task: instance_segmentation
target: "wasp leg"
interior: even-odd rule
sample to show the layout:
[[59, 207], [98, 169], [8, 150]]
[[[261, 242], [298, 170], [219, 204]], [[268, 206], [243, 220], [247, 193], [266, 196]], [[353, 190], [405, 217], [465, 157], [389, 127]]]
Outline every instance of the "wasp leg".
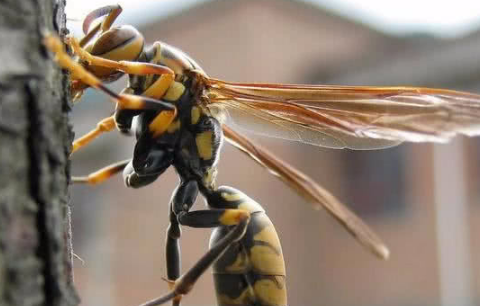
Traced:
[[[128, 111], [133, 112], [133, 114], [137, 114], [135, 110], [125, 109], [121, 109], [116, 111], [115, 115], [108, 117], [102, 120], [97, 124], [96, 128], [84, 135], [77, 139], [73, 142], [73, 146], [71, 154], [75, 153], [77, 151], [81, 148], [87, 146], [91, 142], [102, 134], [109, 132], [115, 129], [116, 125], [117, 112], [125, 116]], [[153, 137], [159, 136], [165, 132], [170, 124], [175, 118], [175, 112], [169, 111], [164, 111], [157, 115], [153, 121], [149, 124], [149, 129], [152, 133]], [[119, 125], [119, 129], [126, 134], [129, 130], [130, 126]], [[131, 115], [130, 113], [127, 115]]]
[[49, 35], [45, 39], [44, 43], [50, 50], [56, 54], [56, 59], [62, 67], [69, 70], [77, 79], [90, 86], [102, 91], [113, 98], [119, 108], [135, 110], [150, 110], [161, 111], [157, 117], [152, 121], [149, 127], [155, 137], [163, 133], [174, 120], [177, 112], [176, 108], [172, 103], [148, 97], [129, 94], [117, 94], [102, 84], [101, 80], [96, 77], [79, 64], [72, 60], [64, 50], [59, 38], [53, 35]]
[[67, 69], [80, 81], [90, 86], [102, 91], [113, 98], [119, 108], [123, 109], [140, 110], [151, 110], [160, 111], [157, 117], [150, 123], [149, 128], [154, 137], [161, 135], [175, 119], [177, 114], [177, 109], [172, 103], [148, 97], [129, 94], [117, 94], [102, 84], [101, 80], [96, 77], [79, 64], [72, 60], [64, 50], [59, 38], [53, 35], [49, 35], [45, 39], [44, 43], [50, 50], [56, 54], [56, 59], [63, 68]]
[[[87, 85], [95, 88], [104, 92], [110, 96], [124, 108], [137, 109], [152, 109], [161, 110], [161, 108], [165, 108], [174, 109], [175, 107], [170, 103], [155, 99], [127, 94], [117, 94], [106, 87], [102, 83], [102, 81], [89, 72], [81, 65], [73, 60], [65, 51], [62, 43], [59, 38], [54, 35], [47, 35], [44, 40], [44, 43], [49, 50], [55, 54], [57, 62], [61, 67], [70, 71], [74, 80], [79, 80]], [[169, 73], [173, 74], [173, 71], [167, 67], [150, 64], [144, 66], [145, 67], [146, 74], [158, 74]], [[136, 63], [126, 62], [132, 65], [136, 67]], [[145, 103], [141, 103], [142, 99]], [[111, 62], [118, 63], [113, 61]], [[143, 68], [138, 69], [142, 70]]]
[[[181, 269], [180, 248], [179, 241], [181, 234], [181, 229], [177, 217], [177, 213], [183, 211], [188, 211], [193, 205], [198, 195], [198, 186], [197, 182], [192, 180], [193, 181], [184, 181], [175, 189], [170, 205], [170, 212], [169, 214], [170, 224], [167, 230], [166, 244], [165, 246], [166, 254], [167, 280], [170, 286], [170, 290], [174, 290], [175, 281], [180, 277]], [[172, 300], [172, 306], [179, 306], [181, 297], [180, 296]]]
[[[172, 210], [170, 205], [170, 212], [169, 216], [170, 220], [170, 223], [167, 229], [167, 234], [165, 246], [166, 257], [167, 277], [167, 281], [169, 285], [169, 290], [174, 290], [175, 281], [180, 277], [181, 266], [181, 262], [180, 253], [181, 253], [179, 241], [181, 234], [181, 229], [176, 217]], [[172, 306], [179, 306], [181, 298], [172, 298]]]
[[56, 58], [59, 64], [64, 68], [69, 70], [77, 79], [90, 86], [102, 91], [113, 98], [119, 108], [123, 109], [138, 110], [151, 110], [160, 111], [157, 117], [150, 123], [149, 128], [154, 137], [161, 135], [173, 121], [176, 117], [177, 113], [176, 107], [172, 103], [148, 97], [129, 94], [117, 94], [103, 85], [101, 81], [79, 64], [72, 60], [64, 51], [63, 46], [57, 36], [50, 35], [45, 38], [44, 43], [50, 50], [56, 54]]
[[[92, 141], [102, 134], [108, 132], [112, 131], [116, 126], [122, 133], [126, 135], [130, 134], [131, 125], [133, 117], [140, 114], [139, 110], [120, 109], [117, 103], [117, 108], [114, 115], [110, 117], [105, 118], [98, 123], [95, 129], [86, 134], [74, 141], [72, 150], [71, 154], [75, 153], [79, 149], [87, 145]], [[129, 94], [133, 92], [132, 88], [126, 88], [122, 90], [121, 94]]]
[[73, 142], [73, 146], [71, 154], [75, 153], [78, 149], [87, 145], [92, 141], [103, 133], [109, 132], [113, 130], [115, 127], [115, 117], [114, 119], [113, 115], [102, 120], [97, 124], [96, 128], [81, 137], [77, 139]]
[[80, 177], [72, 177], [72, 183], [79, 184], [77, 183], [95, 185], [102, 183], [116, 174], [123, 171], [126, 167], [131, 161], [130, 159], [122, 161], [107, 166], [86, 176]]
[[203, 255], [201, 259], [184, 274], [176, 280], [173, 286], [173, 290], [169, 293], [159, 298], [157, 298], [141, 305], [142, 306], [151, 306], [160, 305], [173, 299], [178, 298], [189, 293], [200, 276], [224, 253], [231, 244], [242, 238], [246, 231], [250, 218], [250, 212], [238, 209], [218, 209], [216, 210], [202, 210], [190, 212], [183, 212], [177, 216], [180, 224], [187, 226], [203, 228], [208, 228], [222, 226], [234, 226], [226, 236], [220, 240], [215, 245], [211, 247], [209, 251]]
[[73, 48], [75, 54], [76, 54], [84, 61], [86, 61], [95, 66], [101, 66], [118, 70], [131, 75], [161, 75], [143, 94], [143, 95], [156, 98], [162, 98], [167, 92], [167, 91], [173, 83], [175, 76], [175, 74], [173, 70], [166, 66], [155, 64], [142, 62], [122, 61], [116, 61], [93, 55], [82, 48], [75, 38], [71, 37], [66, 38], [68, 44]]
[[[85, 35], [79, 43], [79, 47], [83, 47], [88, 44], [95, 35], [102, 29], [102, 33], [108, 30], [111, 26], [115, 20], [120, 14], [122, 12], [122, 8], [118, 5], [110, 5], [98, 9], [88, 14], [84, 21], [83, 26], [83, 30]], [[73, 101], [79, 100], [82, 95], [84, 90], [88, 88], [88, 86], [81, 82], [77, 80], [73, 80], [71, 88], [72, 88], [72, 94], [74, 97]], [[92, 30], [88, 31], [91, 24], [94, 20], [108, 14], [101, 23], [98, 23]]]
[[157, 179], [160, 174], [148, 175], [138, 175], [133, 168], [131, 159], [121, 161], [107, 166], [86, 176], [82, 177], [72, 177], [72, 183], [80, 183], [94, 185], [102, 183], [106, 180], [117, 174], [123, 170], [123, 175], [125, 183], [128, 187], [135, 188], [139, 188], [147, 185], [151, 183]]
[[80, 57], [84, 61], [88, 62], [92, 65], [97, 66], [101, 66], [116, 69], [124, 72], [128, 74], [141, 75], [148, 75], [152, 74], [161, 75], [165, 75], [165, 82], [169, 81], [172, 82], [174, 78], [174, 74], [173, 70], [166, 66], [159, 65], [148, 63], [140, 62], [120, 61], [116, 61], [107, 59], [97, 56], [91, 54], [82, 48], [77, 40], [74, 37], [70, 36], [66, 38], [66, 43], [70, 45], [74, 51], [74, 53]]

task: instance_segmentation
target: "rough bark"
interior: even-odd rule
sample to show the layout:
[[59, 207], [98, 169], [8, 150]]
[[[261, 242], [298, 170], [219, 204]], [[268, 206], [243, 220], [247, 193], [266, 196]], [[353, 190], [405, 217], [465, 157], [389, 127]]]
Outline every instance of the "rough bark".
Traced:
[[68, 154], [73, 136], [68, 121], [67, 79], [56, 66], [42, 44], [42, 35], [47, 32], [65, 32], [64, 0], [2, 0], [0, 4], [0, 305], [24, 306], [29, 305], [78, 305], [78, 299], [73, 289], [68, 215]]

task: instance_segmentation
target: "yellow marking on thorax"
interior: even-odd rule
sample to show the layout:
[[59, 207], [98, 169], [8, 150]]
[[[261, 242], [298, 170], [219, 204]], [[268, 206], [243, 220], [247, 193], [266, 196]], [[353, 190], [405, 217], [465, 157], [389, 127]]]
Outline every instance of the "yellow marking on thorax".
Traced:
[[191, 108], [191, 121], [192, 125], [197, 124], [198, 121], [201, 115], [201, 111], [199, 107], [195, 106]]
[[276, 277], [276, 281], [269, 279], [265, 279], [257, 280], [254, 285], [254, 290], [257, 296], [260, 300], [268, 303], [268, 305], [277, 305], [282, 306], [287, 305], [287, 301], [286, 290], [284, 280], [282, 277]]
[[167, 131], [169, 133], [173, 133], [180, 129], [181, 125], [181, 124], [180, 120], [177, 119], [168, 126]]
[[169, 127], [175, 117], [175, 112], [169, 111], [163, 111], [157, 115], [152, 121], [149, 125], [149, 129], [153, 134], [154, 138], [159, 136], [165, 132]]
[[[177, 101], [185, 91], [185, 87], [182, 83], [174, 81], [173, 76], [171, 75], [163, 74], [142, 94], [156, 99], [163, 99], [169, 101]], [[158, 41], [154, 45], [156, 49], [155, 56], [149, 61], [152, 63], [166, 66], [173, 70], [177, 74], [176, 68], [171, 66], [164, 62], [162, 54], [162, 46]], [[146, 84], [151, 84], [153, 79], [154, 75], [149, 75], [146, 80]]]
[[163, 97], [164, 100], [171, 101], [177, 101], [182, 95], [185, 91], [185, 87], [182, 83], [175, 81], [174, 82], [170, 84], [170, 86], [167, 90], [167, 91]]
[[216, 176], [217, 172], [215, 168], [209, 168], [206, 172], [206, 174], [203, 178], [202, 183], [203, 181], [204, 186], [210, 187], [214, 187], [215, 183]]
[[250, 259], [255, 270], [263, 274], [276, 275], [285, 275], [285, 267], [279, 239], [274, 227], [271, 224], [267, 226], [254, 236], [254, 245], [256, 240], [264, 244], [257, 244], [252, 247], [250, 251]]
[[150, 97], [156, 99], [162, 99], [162, 98], [167, 92], [172, 84], [173, 78], [173, 76], [168, 74], [162, 74], [142, 95]]
[[205, 160], [209, 160], [212, 159], [213, 153], [212, 141], [213, 137], [213, 132], [211, 131], [206, 131], [197, 135], [195, 139], [196, 140], [197, 150], [200, 157]]

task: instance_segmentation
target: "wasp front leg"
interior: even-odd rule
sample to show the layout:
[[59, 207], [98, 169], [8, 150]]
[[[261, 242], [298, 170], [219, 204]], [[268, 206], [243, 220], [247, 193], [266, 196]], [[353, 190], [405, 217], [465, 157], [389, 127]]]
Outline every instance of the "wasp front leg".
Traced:
[[[67, 36], [66, 41], [72, 48], [82, 61], [87, 62], [89, 67], [95, 72], [99, 69], [94, 67], [103, 67], [103, 72], [105, 68], [122, 72], [131, 75], [146, 75], [150, 76], [159, 75], [160, 77], [148, 86], [142, 95], [158, 99], [162, 98], [169, 101], [176, 101], [185, 89], [183, 84], [175, 81], [175, 74], [173, 70], [166, 66], [152, 63], [122, 60], [119, 61], [94, 55], [82, 48], [75, 38]], [[108, 46], [102, 47], [102, 43], [106, 44], [112, 41], [100, 42], [97, 43], [99, 49], [109, 49], [108, 53], [117, 54], [116, 57], [121, 57], [121, 53], [130, 51], [122, 44], [117, 44], [122, 46], [125, 50], [119, 48], [119, 50], [114, 49], [110, 50]], [[152, 47], [156, 54], [161, 54], [161, 44], [156, 41]], [[74, 87], [81, 86], [74, 82]], [[126, 54], [124, 57], [129, 58]], [[110, 72], [114, 75], [114, 71]]]
[[[79, 149], [86, 146], [92, 142], [96, 138], [105, 133], [112, 131], [117, 127], [122, 133], [127, 134], [129, 133], [131, 126], [131, 122], [134, 116], [138, 115], [141, 112], [137, 110], [120, 109], [117, 104], [117, 108], [114, 115], [103, 119], [99, 122], [95, 128], [86, 134], [78, 138], [73, 142], [71, 154], [75, 153]], [[129, 94], [133, 91], [129, 88], [125, 88], [121, 94]]]
[[119, 173], [123, 171], [131, 161], [130, 159], [114, 163], [94, 172], [93, 172], [86, 176], [78, 177], [72, 177], [72, 182], [76, 184], [85, 184], [96, 185], [102, 183], [108, 179]]
[[[70, 45], [74, 51], [74, 52], [82, 61], [87, 62], [89, 66], [97, 66], [120, 71], [130, 75], [160, 75], [160, 78], [153, 87], [155, 91], [154, 93], [145, 92], [144, 94], [153, 97], [160, 98], [165, 94], [174, 81], [175, 75], [173, 70], [166, 66], [143, 62], [139, 62], [122, 60], [118, 61], [94, 55], [82, 48], [78, 42], [74, 37], [70, 36], [66, 38], [66, 43]], [[117, 50], [113, 49], [108, 52], [127, 52], [129, 51]], [[103, 48], [107, 48], [110, 46], [106, 46]], [[122, 48], [125, 48], [122, 43]], [[108, 43], [112, 43], [109, 40]]]
[[[139, 96], [122, 94], [118, 95], [115, 94], [118, 99], [117, 102], [117, 110], [115, 115], [103, 119], [97, 124], [96, 128], [74, 141], [72, 150], [72, 154], [81, 148], [86, 146], [102, 134], [114, 130], [116, 126], [124, 133], [128, 132], [130, 129], [132, 117], [140, 113], [140, 111], [160, 111], [148, 126], [150, 133], [154, 138], [163, 134], [169, 127], [176, 117], [177, 113], [175, 106], [167, 102]], [[119, 123], [116, 121], [120, 119]]]
[[[89, 53], [81, 48], [73, 38], [71, 41], [75, 50], [76, 47], [81, 56], [85, 56], [87, 61], [94, 62], [100, 66], [110, 68], [114, 71], [119, 70], [129, 74], [150, 75], [162, 75], [153, 86], [150, 95], [146, 92], [143, 94], [155, 98], [160, 98], [166, 93], [173, 81], [174, 77], [174, 73], [169, 67], [147, 63], [143, 63], [124, 61], [115, 61], [93, 56]], [[118, 95], [112, 95], [111, 91], [103, 85], [101, 79], [94, 74], [86, 70], [83, 66], [72, 59], [65, 51], [62, 43], [59, 38], [53, 35], [49, 35], [45, 38], [44, 43], [48, 49], [54, 53], [57, 61], [62, 68], [69, 70], [72, 75], [73, 84], [79, 88], [82, 88], [82, 84], [101, 90], [118, 100]], [[107, 75], [114, 74], [111, 70]]]
[[117, 162], [100, 169], [85, 176], [77, 177], [78, 176], [72, 177], [72, 183], [77, 184], [82, 184], [97, 185], [102, 183], [111, 178], [115, 175], [123, 171], [124, 182], [127, 187], [134, 188], [138, 188], [143, 187], [151, 183], [156, 180], [161, 173], [152, 174], [148, 175], [140, 175], [135, 171], [133, 167], [133, 163], [131, 159], [126, 160]]
[[[149, 128], [155, 138], [164, 133], [176, 117], [177, 113], [176, 107], [172, 103], [145, 96], [141, 96], [124, 93], [118, 94], [107, 88], [100, 79], [88, 71], [81, 65], [70, 58], [65, 52], [62, 44], [58, 38], [54, 36], [46, 36], [45, 43], [50, 50], [56, 54], [56, 58], [58, 62], [63, 68], [67, 69], [80, 81], [105, 93], [110, 96], [117, 105], [117, 109], [136, 111], [156, 111], [160, 113], [152, 121]], [[89, 134], [83, 141], [83, 143], [79, 142], [75, 150], [89, 142], [102, 133], [113, 129], [113, 123], [111, 118], [108, 118], [104, 121], [100, 122], [96, 129]]]

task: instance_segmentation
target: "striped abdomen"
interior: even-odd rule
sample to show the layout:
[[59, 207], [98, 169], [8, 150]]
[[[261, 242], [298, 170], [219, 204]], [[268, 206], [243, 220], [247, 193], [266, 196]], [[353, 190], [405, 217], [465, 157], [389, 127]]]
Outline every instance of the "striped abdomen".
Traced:
[[[285, 280], [285, 267], [280, 242], [274, 226], [259, 204], [242, 194], [238, 204], [238, 208], [249, 210], [252, 214], [247, 230], [243, 238], [229, 247], [213, 266], [213, 272], [217, 298], [219, 306], [231, 306], [235, 305], [250, 306], [287, 306], [287, 298]], [[229, 231], [228, 227], [218, 227], [212, 234], [210, 244], [213, 244], [224, 236]]]

